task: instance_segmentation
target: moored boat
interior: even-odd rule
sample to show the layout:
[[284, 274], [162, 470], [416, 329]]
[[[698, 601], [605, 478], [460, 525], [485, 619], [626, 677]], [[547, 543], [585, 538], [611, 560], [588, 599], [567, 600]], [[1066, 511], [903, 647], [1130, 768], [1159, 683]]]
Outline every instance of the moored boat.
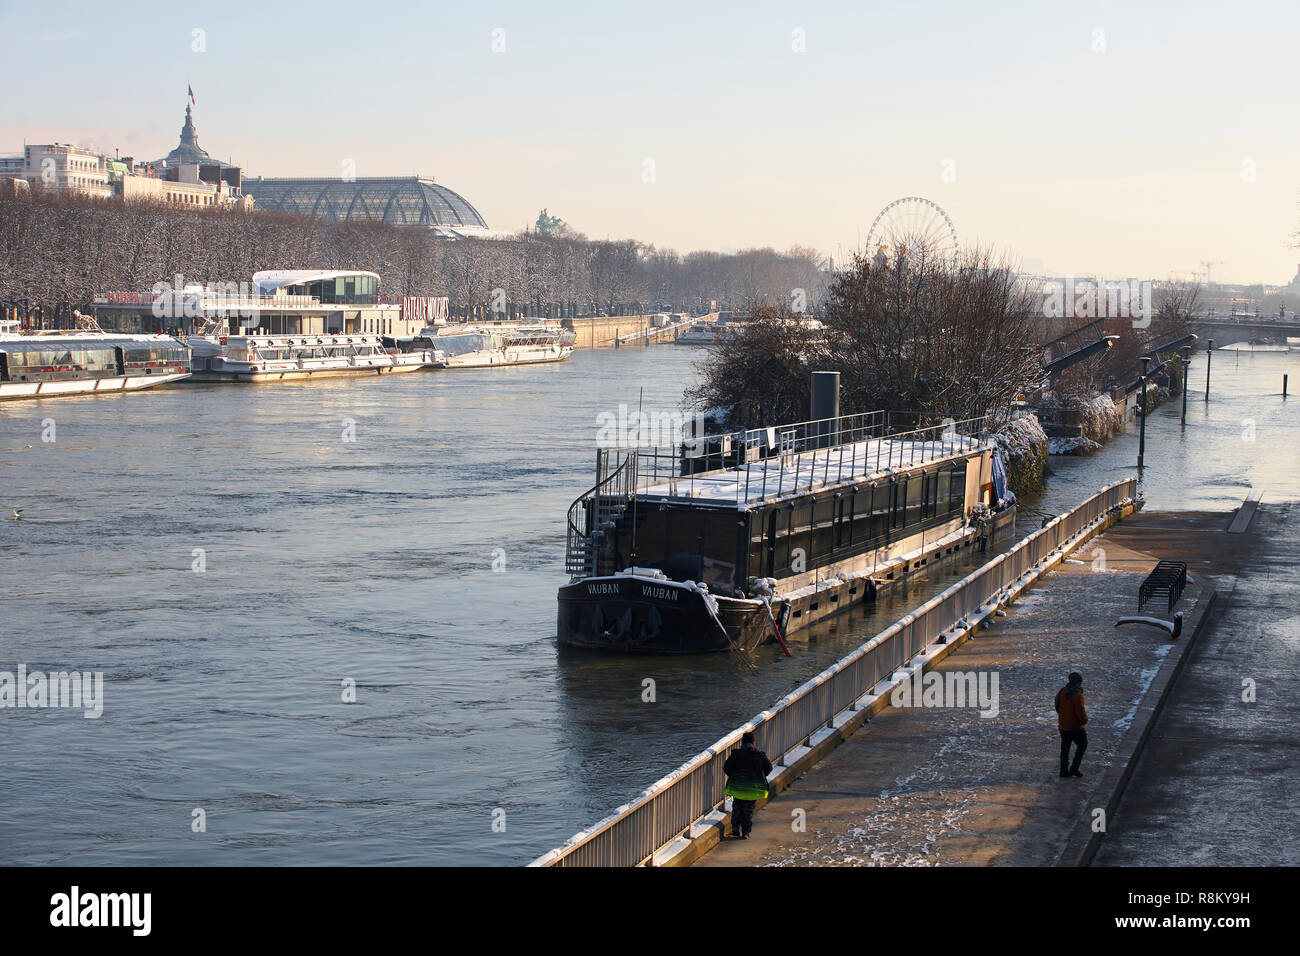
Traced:
[[354, 334], [350, 335], [233, 335], [223, 338], [212, 335], [191, 336], [189, 341], [194, 349], [194, 376], [196, 380], [216, 380], [252, 382], [268, 382], [339, 375], [377, 375], [415, 371], [442, 365], [443, 357], [436, 349], [429, 347], [404, 352], [385, 348], [379, 335]]
[[696, 322], [688, 329], [676, 337], [675, 344], [705, 347], [723, 342], [736, 333], [739, 326], [735, 325], [729, 325], [724, 319], [719, 319], [712, 322]]
[[189, 347], [171, 336], [147, 335], [117, 335], [100, 331], [72, 331], [63, 333], [17, 334], [8, 331], [0, 335], [0, 399], [20, 399], [136, 391], [186, 379], [191, 375], [191, 357]]
[[666, 447], [599, 450], [596, 485], [569, 508], [566, 565], [572, 580], [558, 591], [557, 639], [562, 645], [632, 653], [685, 653], [749, 649], [875, 598], [877, 590], [970, 549], [985, 547], [1013, 526], [1015, 509], [994, 466], [995, 447], [983, 438], [984, 419], [891, 434], [886, 412], [875, 412], [687, 440]]
[[437, 349], [445, 355], [445, 367], [450, 369], [491, 367], [564, 361], [572, 353], [576, 337], [573, 332], [558, 325], [539, 320], [534, 321], [525, 320], [517, 323], [449, 325], [426, 328], [415, 341]]

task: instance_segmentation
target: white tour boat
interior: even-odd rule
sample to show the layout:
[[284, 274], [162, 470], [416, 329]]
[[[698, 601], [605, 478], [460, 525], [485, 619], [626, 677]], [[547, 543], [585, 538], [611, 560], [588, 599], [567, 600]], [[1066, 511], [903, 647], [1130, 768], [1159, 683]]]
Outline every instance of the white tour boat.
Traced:
[[428, 347], [404, 352], [385, 348], [380, 336], [367, 334], [299, 335], [231, 335], [227, 337], [207, 334], [191, 336], [188, 340], [194, 351], [194, 377], [199, 380], [262, 382], [347, 374], [382, 374], [408, 372], [444, 365], [445, 358], [436, 348]]
[[572, 353], [576, 337], [574, 333], [556, 324], [528, 321], [511, 324], [477, 324], [438, 326], [425, 328], [414, 342], [431, 345], [444, 354], [446, 368], [476, 368], [563, 361]]
[[39, 398], [80, 394], [135, 391], [186, 379], [191, 375], [190, 350], [184, 343], [170, 336], [117, 334], [85, 330], [19, 335], [10, 329], [0, 330], [0, 399]]

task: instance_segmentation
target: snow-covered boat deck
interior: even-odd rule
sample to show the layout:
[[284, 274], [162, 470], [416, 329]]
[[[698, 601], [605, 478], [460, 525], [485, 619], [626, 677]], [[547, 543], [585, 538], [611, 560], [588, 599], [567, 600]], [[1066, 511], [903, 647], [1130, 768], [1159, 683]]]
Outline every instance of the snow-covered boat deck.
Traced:
[[930, 438], [900, 437], [872, 439], [798, 452], [789, 452], [733, 467], [690, 475], [655, 475], [643, 461], [639, 468], [637, 494], [644, 498], [694, 499], [717, 502], [733, 502], [742, 507], [751, 502], [801, 494], [816, 488], [884, 477], [925, 464], [968, 455], [984, 446], [979, 439], [952, 433], [941, 434], [936, 430]]

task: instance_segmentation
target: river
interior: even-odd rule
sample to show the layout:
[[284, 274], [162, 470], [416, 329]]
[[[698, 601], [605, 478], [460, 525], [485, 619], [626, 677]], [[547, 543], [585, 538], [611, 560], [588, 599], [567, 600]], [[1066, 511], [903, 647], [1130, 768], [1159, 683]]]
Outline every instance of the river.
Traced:
[[[0, 864], [516, 864], [528, 861], [599, 818], [964, 572], [960, 567], [899, 592], [870, 614], [838, 621], [794, 642], [789, 661], [769, 647], [752, 656], [633, 660], [558, 652], [555, 642], [555, 590], [562, 582], [566, 507], [593, 482], [595, 432], [620, 403], [662, 414], [677, 412], [702, 352], [665, 346], [576, 353], [568, 364], [258, 386], [188, 385], [137, 394], [0, 404], [0, 670], [104, 672], [103, 715], [91, 720], [68, 708], [0, 711]], [[1173, 401], [1151, 415], [1143, 488], [1149, 508], [1231, 509], [1255, 485], [1271, 500], [1300, 497], [1295, 408], [1279, 397], [1284, 371], [1300, 382], [1300, 353], [1221, 351], [1214, 356], [1212, 401], [1192, 397], [1185, 432]], [[1137, 432], [1132, 428], [1092, 457], [1054, 458], [1046, 495], [1026, 509], [1063, 510], [1134, 469]], [[1204, 355], [1193, 364], [1193, 388], [1204, 376]], [[643, 701], [644, 679], [654, 680], [654, 702]]]

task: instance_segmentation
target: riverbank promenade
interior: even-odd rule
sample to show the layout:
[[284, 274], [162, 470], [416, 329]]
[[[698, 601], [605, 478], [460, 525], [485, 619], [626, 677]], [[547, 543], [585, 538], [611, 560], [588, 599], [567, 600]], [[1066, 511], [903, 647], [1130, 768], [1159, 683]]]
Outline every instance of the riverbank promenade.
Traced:
[[[981, 716], [980, 706], [889, 706], [757, 813], [749, 840], [724, 839], [695, 866], [1027, 865], [1239, 863], [1294, 863], [1300, 853], [1294, 829], [1283, 827], [1289, 768], [1295, 766], [1294, 739], [1297, 620], [1284, 595], [1296, 593], [1300, 534], [1284, 531], [1291, 507], [1263, 505], [1245, 531], [1227, 531], [1235, 513], [1138, 513], [1086, 544], [934, 668], [934, 672], [997, 676], [996, 716]], [[1186, 627], [1176, 642], [1162, 629], [1142, 624], [1115, 625], [1120, 617], [1137, 615], [1138, 588], [1157, 560], [1186, 561], [1191, 580], [1179, 603]], [[1088, 713], [1088, 747], [1080, 778], [1058, 776], [1059, 738], [1053, 700], [1071, 670], [1082, 673]], [[1242, 702], [1242, 679], [1256, 680], [1256, 702]], [[1169, 619], [1163, 597], [1140, 613]]]

